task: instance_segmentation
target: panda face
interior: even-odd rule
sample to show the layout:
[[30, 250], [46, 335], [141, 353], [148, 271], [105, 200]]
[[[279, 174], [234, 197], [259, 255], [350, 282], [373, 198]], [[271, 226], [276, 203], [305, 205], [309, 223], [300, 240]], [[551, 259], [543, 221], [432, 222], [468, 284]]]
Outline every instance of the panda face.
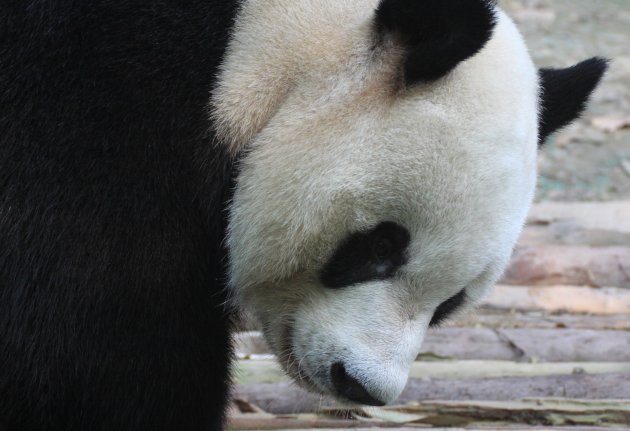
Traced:
[[258, 318], [268, 342], [285, 369], [298, 382], [315, 391], [366, 404], [391, 403], [401, 393], [428, 326], [476, 302], [500, 276], [524, 222], [535, 189], [539, 78], [521, 37], [511, 20], [490, 2], [474, 1], [483, 10], [492, 9], [488, 37], [443, 72], [410, 65], [409, 37], [389, 28], [391, 9], [406, 1], [348, 0], [279, 1], [249, 0], [243, 4], [212, 101], [213, 118], [224, 144], [235, 154], [243, 152], [229, 219], [230, 284], [236, 300]]

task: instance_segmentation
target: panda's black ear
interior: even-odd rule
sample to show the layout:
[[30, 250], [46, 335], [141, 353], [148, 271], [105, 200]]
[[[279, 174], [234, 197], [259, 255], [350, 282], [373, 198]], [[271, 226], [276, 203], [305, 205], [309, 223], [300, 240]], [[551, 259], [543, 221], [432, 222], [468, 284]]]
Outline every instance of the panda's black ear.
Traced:
[[541, 93], [541, 108], [539, 120], [539, 145], [543, 144], [548, 136], [557, 130], [567, 125], [578, 117], [582, 113], [591, 94], [597, 86], [608, 67], [608, 60], [600, 58], [591, 58], [568, 68], [560, 69], [543, 69], [539, 70]]
[[494, 0], [381, 0], [376, 12], [375, 21], [376, 30], [380, 40], [391, 37], [405, 48], [406, 54], [404, 69], [404, 77], [407, 84], [432, 81], [445, 75], [463, 61], [479, 52], [491, 37], [496, 21]]

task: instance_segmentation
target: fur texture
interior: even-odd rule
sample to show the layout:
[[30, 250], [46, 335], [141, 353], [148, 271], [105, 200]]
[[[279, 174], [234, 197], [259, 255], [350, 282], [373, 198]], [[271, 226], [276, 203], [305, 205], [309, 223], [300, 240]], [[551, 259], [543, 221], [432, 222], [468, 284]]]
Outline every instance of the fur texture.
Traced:
[[151, 2], [117, 1], [92, 2], [43, 0], [34, 2], [6, 2], [0, 10], [0, 152], [0, 418], [8, 430], [220, 430], [227, 397], [230, 317], [223, 309], [224, 211], [231, 174], [230, 160], [220, 147], [213, 147], [213, 133], [206, 109], [214, 75], [225, 49], [236, 6], [232, 1]]
[[541, 112], [539, 136], [539, 145], [543, 144], [549, 135], [567, 125], [580, 115], [586, 107], [587, 100], [599, 83], [608, 67], [608, 61], [601, 58], [591, 58], [573, 66], [562, 69], [540, 69], [541, 91]]
[[390, 279], [395, 273], [407, 261], [407, 250], [410, 238], [406, 229], [394, 223], [385, 222], [366, 232], [358, 232], [351, 235], [338, 247], [320, 272], [320, 278], [324, 286], [333, 289], [343, 288], [370, 281]]
[[436, 326], [448, 319], [451, 315], [458, 311], [461, 307], [465, 306], [467, 302], [466, 294], [466, 290], [462, 289], [461, 291], [445, 301], [437, 307], [432, 317], [430, 322], [430, 326]]
[[402, 68], [404, 80], [408, 84], [439, 79], [461, 62], [479, 52], [491, 37], [496, 22], [494, 1], [464, 0], [382, 0], [377, 9], [375, 19], [376, 30], [380, 39], [394, 38], [405, 50], [404, 64]]

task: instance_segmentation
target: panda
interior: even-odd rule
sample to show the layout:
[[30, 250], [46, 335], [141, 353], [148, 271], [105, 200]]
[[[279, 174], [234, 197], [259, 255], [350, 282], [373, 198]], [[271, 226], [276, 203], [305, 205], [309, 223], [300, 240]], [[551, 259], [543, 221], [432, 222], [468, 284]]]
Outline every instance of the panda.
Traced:
[[394, 401], [402, 390], [427, 328], [476, 303], [501, 275], [523, 224], [535, 190], [537, 148], [548, 135], [577, 117], [606, 70], [606, 60], [594, 58], [565, 69], [536, 69], [515, 24], [490, 0], [234, 0], [82, 1], [41, 0], [6, 3], [1, 10], [0, 69], [0, 421], [7, 430], [222, 430], [230, 386], [231, 332], [240, 308], [254, 315], [283, 368], [299, 385], [355, 404], [380, 405]]

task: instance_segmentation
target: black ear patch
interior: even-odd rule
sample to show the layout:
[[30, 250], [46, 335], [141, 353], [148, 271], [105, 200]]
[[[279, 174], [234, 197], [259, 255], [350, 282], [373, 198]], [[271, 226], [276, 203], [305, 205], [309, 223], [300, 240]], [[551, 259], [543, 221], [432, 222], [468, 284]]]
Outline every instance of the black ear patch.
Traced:
[[539, 145], [543, 144], [547, 137], [555, 131], [567, 125], [578, 117], [584, 110], [589, 97], [600, 81], [608, 66], [608, 60], [600, 58], [592, 58], [565, 69], [543, 69], [539, 71], [541, 86], [541, 111], [539, 121]]
[[391, 34], [406, 48], [407, 52], [404, 68], [404, 76], [407, 84], [438, 79], [453, 69], [461, 62], [479, 52], [491, 37], [496, 22], [494, 1], [490, 0], [382, 0], [376, 11], [375, 24], [380, 38]]

